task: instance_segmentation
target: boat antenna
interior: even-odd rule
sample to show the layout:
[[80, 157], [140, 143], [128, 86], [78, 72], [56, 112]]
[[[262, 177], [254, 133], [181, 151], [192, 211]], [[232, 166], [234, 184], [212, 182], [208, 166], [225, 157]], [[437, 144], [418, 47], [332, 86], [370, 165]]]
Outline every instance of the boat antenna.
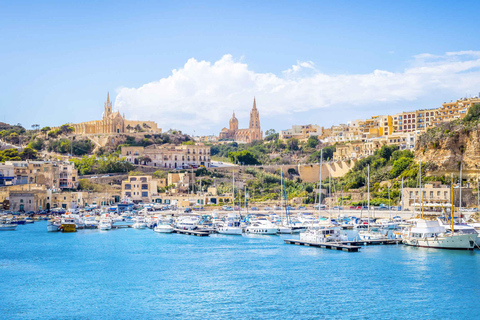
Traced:
[[321, 150], [320, 158], [319, 177], [319, 196], [318, 211], [318, 215], [320, 219], [321, 214], [320, 209], [321, 211], [322, 195], [322, 177], [323, 159], [323, 147]]

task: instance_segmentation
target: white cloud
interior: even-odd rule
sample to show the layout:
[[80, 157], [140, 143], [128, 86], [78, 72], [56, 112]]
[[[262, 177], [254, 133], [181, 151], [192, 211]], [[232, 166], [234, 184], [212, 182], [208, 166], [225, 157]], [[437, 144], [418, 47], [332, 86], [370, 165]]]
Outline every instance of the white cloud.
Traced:
[[[364, 74], [327, 75], [319, 71], [312, 61], [298, 62], [279, 76], [272, 73], [258, 73], [249, 69], [247, 64], [233, 59], [230, 54], [213, 63], [190, 58], [182, 68], [173, 70], [171, 75], [154, 82], [148, 83], [138, 88], [118, 88], [115, 108], [126, 113], [129, 118], [156, 120], [163, 129], [178, 128], [190, 132], [217, 132], [219, 127], [226, 125], [233, 109], [239, 118], [247, 117], [255, 95], [262, 117], [291, 114], [297, 112], [316, 110], [327, 107], [338, 107], [340, 112], [343, 106], [362, 108], [370, 106], [374, 102], [382, 102], [389, 103], [414, 100], [431, 96], [440, 89], [445, 93], [445, 100], [459, 97], [467, 93], [477, 93], [480, 89], [480, 52], [476, 51], [447, 52], [443, 55], [422, 54], [415, 56], [410, 67], [401, 72], [393, 72], [378, 70]], [[339, 122], [345, 120], [343, 115], [339, 113]]]

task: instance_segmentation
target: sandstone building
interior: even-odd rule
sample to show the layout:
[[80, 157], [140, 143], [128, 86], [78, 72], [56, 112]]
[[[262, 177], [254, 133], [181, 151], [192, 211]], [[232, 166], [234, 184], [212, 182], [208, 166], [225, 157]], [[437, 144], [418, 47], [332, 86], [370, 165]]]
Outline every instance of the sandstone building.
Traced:
[[71, 124], [74, 128], [76, 134], [115, 134], [133, 132], [140, 132], [161, 133], [161, 129], [159, 129], [154, 121], [146, 121], [126, 120], [124, 114], [123, 116], [117, 111], [113, 113], [112, 107], [112, 103], [109, 99], [109, 94], [107, 94], [107, 100], [104, 105], [104, 111], [102, 120], [97, 120], [75, 124]]
[[232, 117], [229, 122], [229, 128], [223, 128], [219, 135], [219, 140], [233, 140], [239, 142], [245, 143], [249, 143], [255, 140], [263, 140], [263, 133], [260, 126], [259, 113], [256, 107], [256, 102], [254, 97], [253, 107], [250, 116], [250, 121], [248, 129], [239, 129], [238, 121], [234, 112]]

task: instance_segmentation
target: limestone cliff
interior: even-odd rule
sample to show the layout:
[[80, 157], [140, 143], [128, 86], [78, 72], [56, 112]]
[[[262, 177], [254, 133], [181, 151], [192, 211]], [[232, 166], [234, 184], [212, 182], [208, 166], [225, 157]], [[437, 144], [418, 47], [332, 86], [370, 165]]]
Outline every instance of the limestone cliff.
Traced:
[[435, 168], [435, 172], [440, 174], [451, 172], [458, 172], [461, 163], [463, 163], [464, 172], [469, 175], [476, 174], [480, 168], [480, 124], [477, 122], [466, 122], [458, 120], [452, 122], [443, 124], [435, 128], [429, 130], [424, 134], [419, 137], [416, 143], [415, 156], [417, 161], [433, 163]]

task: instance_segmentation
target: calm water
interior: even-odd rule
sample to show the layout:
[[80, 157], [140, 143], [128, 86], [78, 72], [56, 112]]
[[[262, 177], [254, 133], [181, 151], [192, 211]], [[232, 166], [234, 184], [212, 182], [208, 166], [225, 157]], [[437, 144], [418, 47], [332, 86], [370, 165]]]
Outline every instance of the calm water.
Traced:
[[0, 232], [0, 318], [73, 318], [77, 319], [195, 318], [219, 319], [262, 318], [395, 318], [444, 319], [480, 318], [480, 307], [477, 301], [480, 291], [480, 252], [446, 251], [398, 246], [377, 246], [364, 248], [357, 254], [282, 244], [284, 239], [293, 236], [224, 236], [196, 237], [172, 234], [157, 234], [150, 230], [114, 230], [106, 232], [83, 230], [73, 234], [46, 233], [46, 222], [39, 222], [32, 225], [19, 226], [15, 232]]

